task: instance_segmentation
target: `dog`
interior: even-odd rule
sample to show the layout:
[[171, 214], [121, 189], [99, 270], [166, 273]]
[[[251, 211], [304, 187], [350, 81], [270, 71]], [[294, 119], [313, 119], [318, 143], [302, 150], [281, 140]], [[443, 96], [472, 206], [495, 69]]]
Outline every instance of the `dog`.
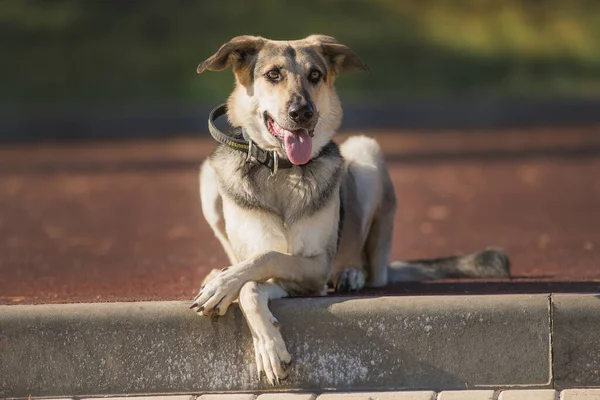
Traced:
[[[330, 36], [312, 35], [300, 40], [277, 41], [255, 36], [234, 37], [198, 66], [197, 72], [220, 71], [232, 66], [236, 84], [225, 106], [211, 114], [211, 132], [221, 143], [201, 166], [200, 179], [201, 206], [205, 217], [229, 258], [230, 266], [210, 273], [191, 306], [198, 314], [216, 317], [224, 315], [233, 301], [238, 301], [252, 334], [259, 380], [263, 373], [270, 384], [275, 385], [288, 377], [288, 367], [292, 360], [280, 331], [280, 324], [269, 309], [269, 300], [292, 296], [326, 295], [329, 283], [337, 292], [357, 291], [364, 287], [380, 287], [392, 282], [465, 277], [508, 277], [509, 260], [501, 249], [488, 249], [472, 254], [433, 260], [389, 263], [394, 216], [397, 208], [396, 197], [381, 148], [374, 139], [363, 136], [351, 137], [338, 147], [332, 140], [342, 121], [342, 107], [333, 84], [340, 74], [350, 71], [370, 71], [351, 49]], [[237, 129], [226, 135], [213, 126], [214, 113], [226, 115], [229, 124]]]

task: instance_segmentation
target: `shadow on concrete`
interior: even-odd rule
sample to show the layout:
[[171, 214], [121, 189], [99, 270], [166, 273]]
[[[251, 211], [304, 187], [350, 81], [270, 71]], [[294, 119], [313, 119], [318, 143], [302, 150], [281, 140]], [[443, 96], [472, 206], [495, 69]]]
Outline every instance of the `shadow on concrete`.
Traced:
[[[531, 294], [554, 293], [596, 293], [600, 292], [600, 281], [542, 281], [537, 277], [535, 277], [536, 281], [513, 281], [509, 280], [495, 281], [480, 281], [428, 282], [422, 282], [395, 284], [377, 289], [365, 289], [360, 292], [360, 296], [401, 295], [411, 296], [420, 295], [446, 295], [469, 294]], [[329, 293], [335, 297], [352, 296], [356, 296], [356, 293], [352, 294]]]

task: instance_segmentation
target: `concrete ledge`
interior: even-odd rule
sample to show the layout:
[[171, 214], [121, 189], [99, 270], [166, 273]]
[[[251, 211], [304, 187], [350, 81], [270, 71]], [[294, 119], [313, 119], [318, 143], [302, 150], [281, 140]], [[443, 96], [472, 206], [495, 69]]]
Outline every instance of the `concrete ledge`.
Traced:
[[560, 389], [582, 387], [600, 387], [600, 295], [557, 294], [553, 296], [553, 344], [555, 386]]
[[[547, 295], [503, 295], [499, 296], [468, 296], [286, 299], [273, 302], [273, 311], [282, 324], [282, 331], [294, 360], [290, 378], [279, 390], [292, 389], [318, 393], [333, 389], [345, 391], [394, 389], [417, 390], [513, 387], [551, 388], [549, 299]], [[0, 397], [57, 396], [153, 393], [199, 393], [229, 391], [257, 392], [273, 388], [257, 380], [250, 334], [238, 308], [233, 306], [228, 315], [216, 322], [197, 316], [182, 302], [148, 302], [142, 303], [82, 304], [0, 307]]]

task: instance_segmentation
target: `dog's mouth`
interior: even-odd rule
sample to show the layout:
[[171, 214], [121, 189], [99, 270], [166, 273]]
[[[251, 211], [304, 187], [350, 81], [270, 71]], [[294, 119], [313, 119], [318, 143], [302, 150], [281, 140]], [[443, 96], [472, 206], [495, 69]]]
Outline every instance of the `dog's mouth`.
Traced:
[[284, 150], [288, 158], [292, 164], [297, 165], [305, 164], [310, 161], [312, 150], [312, 138], [314, 135], [314, 130], [310, 130], [303, 128], [289, 130], [284, 128], [280, 125], [266, 112], [264, 114], [264, 121], [267, 129], [273, 136], [282, 141]]

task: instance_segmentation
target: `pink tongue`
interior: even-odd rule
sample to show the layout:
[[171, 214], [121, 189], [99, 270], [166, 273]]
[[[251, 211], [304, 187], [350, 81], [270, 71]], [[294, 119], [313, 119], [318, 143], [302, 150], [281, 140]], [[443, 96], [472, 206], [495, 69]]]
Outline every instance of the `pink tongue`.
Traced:
[[297, 165], [306, 164], [310, 159], [312, 148], [312, 140], [308, 133], [308, 131], [304, 129], [300, 129], [294, 132], [283, 130], [285, 150], [288, 158], [292, 164]]

